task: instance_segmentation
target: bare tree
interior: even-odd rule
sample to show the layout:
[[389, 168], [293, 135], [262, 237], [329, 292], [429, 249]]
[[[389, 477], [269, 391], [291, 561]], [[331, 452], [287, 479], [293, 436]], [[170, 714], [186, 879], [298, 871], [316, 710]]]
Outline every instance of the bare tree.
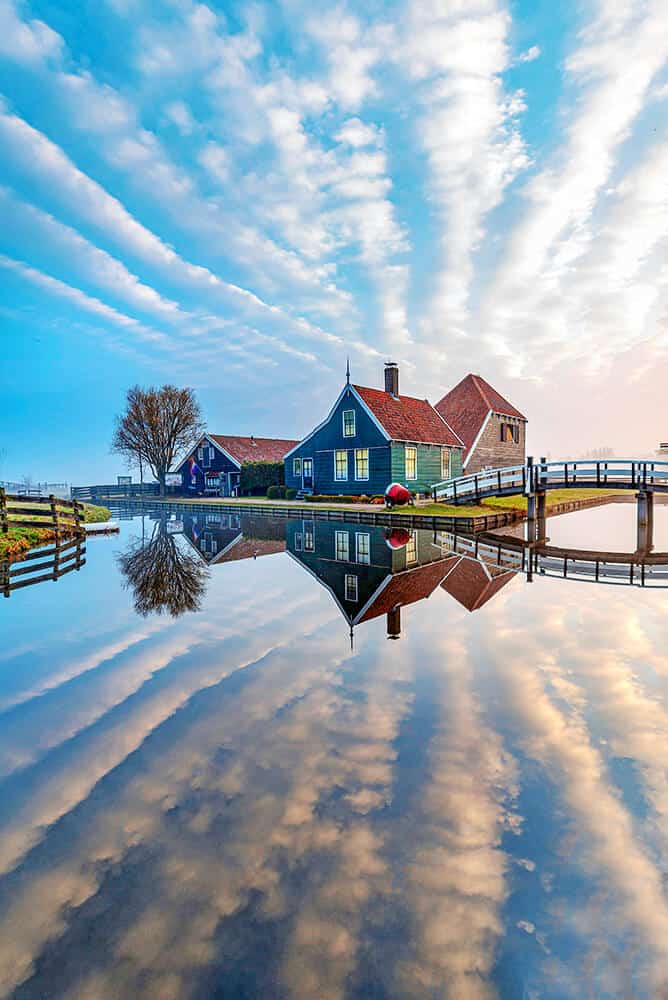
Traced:
[[209, 576], [208, 569], [195, 554], [181, 550], [173, 537], [166, 533], [166, 524], [163, 520], [156, 523], [151, 540], [146, 545], [139, 541], [118, 557], [119, 566], [125, 578], [126, 584], [133, 592], [135, 609], [142, 616], [165, 611], [175, 618], [185, 612], [194, 612], [200, 609]]
[[128, 461], [146, 463], [159, 483], [161, 496], [165, 494], [165, 478], [177, 455], [193, 444], [204, 430], [200, 409], [193, 390], [189, 388], [180, 389], [170, 385], [165, 385], [160, 388], [143, 389], [137, 385], [128, 390], [125, 413], [118, 417], [111, 450], [124, 456]]

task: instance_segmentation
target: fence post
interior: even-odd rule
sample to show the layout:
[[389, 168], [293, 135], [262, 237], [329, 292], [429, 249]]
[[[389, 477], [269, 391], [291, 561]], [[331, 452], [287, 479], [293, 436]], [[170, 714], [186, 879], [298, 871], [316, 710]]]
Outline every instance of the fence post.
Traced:
[[56, 498], [53, 494], [49, 496], [49, 498], [53, 529], [55, 533], [56, 543], [57, 545], [59, 543], [60, 537], [58, 513]]
[[83, 532], [85, 532], [85, 528], [82, 529], [82, 520], [83, 504], [81, 504], [76, 500], [74, 500], [73, 503], [76, 531], [77, 535], [79, 535]]
[[8, 533], [8, 524], [7, 503], [5, 488], [0, 488], [0, 526], [3, 534]]
[[9, 561], [0, 562], [0, 587], [2, 590], [5, 598], [9, 598], [10, 594], [10, 565]]

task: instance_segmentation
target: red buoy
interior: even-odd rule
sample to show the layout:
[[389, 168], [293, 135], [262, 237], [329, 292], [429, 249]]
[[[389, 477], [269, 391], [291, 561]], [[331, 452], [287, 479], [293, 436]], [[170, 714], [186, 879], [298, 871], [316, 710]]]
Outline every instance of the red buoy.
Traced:
[[408, 530], [401, 528], [394, 528], [385, 532], [386, 543], [390, 549], [399, 549], [404, 547], [411, 540], [411, 535]]
[[385, 498], [386, 506], [391, 507], [398, 505], [403, 505], [408, 504], [411, 500], [411, 492], [404, 486], [396, 482], [389, 485], [385, 492]]

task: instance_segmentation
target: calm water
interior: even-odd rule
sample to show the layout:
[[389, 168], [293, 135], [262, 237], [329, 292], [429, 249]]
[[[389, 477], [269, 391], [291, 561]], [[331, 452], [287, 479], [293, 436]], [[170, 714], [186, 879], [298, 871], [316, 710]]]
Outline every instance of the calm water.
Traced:
[[[148, 516], [121, 521], [121, 537], [89, 540], [86, 567], [59, 580], [14, 592], [0, 610], [0, 997], [99, 1000], [202, 998], [574, 998], [668, 998], [668, 590], [539, 576], [531, 584], [511, 569], [452, 553], [453, 537], [421, 531], [410, 535], [357, 525], [200, 515], [159, 522]], [[634, 507], [622, 505], [551, 519], [548, 532], [555, 545], [617, 550], [635, 548]], [[668, 506], [657, 510], [656, 548], [668, 551]]]

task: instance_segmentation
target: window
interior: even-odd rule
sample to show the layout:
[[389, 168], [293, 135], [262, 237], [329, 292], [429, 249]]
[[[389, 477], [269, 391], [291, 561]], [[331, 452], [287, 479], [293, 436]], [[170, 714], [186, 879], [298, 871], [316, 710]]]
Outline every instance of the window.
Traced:
[[202, 453], [202, 462], [204, 467], [210, 467], [211, 461], [211, 450], [207, 444], [201, 449]]
[[345, 574], [345, 600], [349, 602], [358, 602], [358, 580], [357, 576], [350, 574]]
[[355, 480], [369, 480], [369, 451], [368, 447], [363, 449], [356, 449], [355, 454]]
[[448, 480], [451, 476], [451, 453], [449, 448], [441, 448], [441, 480]]
[[366, 533], [356, 533], [356, 562], [362, 564], [366, 565], [370, 564], [370, 534]]
[[346, 450], [335, 450], [335, 481], [347, 481], [348, 477], [348, 454]]
[[197, 451], [197, 456], [200, 461], [204, 460], [203, 459], [203, 448], [204, 447], [200, 446]]
[[304, 522], [303, 539], [304, 551], [315, 552], [314, 531], [314, 527], [313, 522]]
[[349, 535], [348, 531], [335, 531], [335, 559], [338, 561], [349, 561]]
[[293, 458], [293, 475], [300, 478], [302, 470], [301, 462], [301, 458]]
[[406, 447], [405, 452], [405, 461], [406, 479], [411, 480], [417, 479], [417, 447]]
[[417, 536], [416, 532], [410, 532], [410, 539], [406, 545], [406, 559], [408, 564], [417, 562]]
[[356, 433], [356, 415], [354, 410], [345, 410], [343, 413], [343, 433], [344, 437], [353, 437]]
[[504, 443], [519, 443], [520, 435], [520, 431], [519, 424], [511, 424], [502, 422], [500, 425], [500, 440]]
[[303, 547], [303, 537], [301, 533], [296, 533], [294, 538], [295, 544], [295, 551], [302, 551]]

